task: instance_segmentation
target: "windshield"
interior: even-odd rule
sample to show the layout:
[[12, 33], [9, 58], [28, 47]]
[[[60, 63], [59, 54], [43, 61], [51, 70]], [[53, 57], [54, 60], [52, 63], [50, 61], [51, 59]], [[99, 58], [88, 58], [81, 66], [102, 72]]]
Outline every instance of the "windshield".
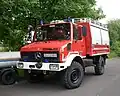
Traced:
[[55, 25], [51, 24], [53, 25], [48, 25], [37, 27], [36, 32], [36, 37], [35, 35], [36, 39], [35, 37], [36, 40], [35, 41], [52, 40], [69, 40], [70, 38], [70, 23], [64, 23], [60, 24], [53, 24]]

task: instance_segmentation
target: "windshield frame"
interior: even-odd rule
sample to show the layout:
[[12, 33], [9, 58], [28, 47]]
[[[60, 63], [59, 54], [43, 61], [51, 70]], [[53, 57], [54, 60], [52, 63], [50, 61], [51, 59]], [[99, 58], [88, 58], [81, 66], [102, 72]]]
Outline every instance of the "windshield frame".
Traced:
[[61, 23], [55, 23], [49, 24], [37, 25], [35, 29], [34, 40], [33, 38], [34, 42], [43, 41], [56, 41], [60, 39], [52, 40], [47, 39], [45, 40], [37, 40], [36, 37], [37, 32], [36, 34], [37, 31], [36, 31], [38, 27], [47, 26], [57, 25], [62, 24], [69, 24], [70, 30], [69, 28], [70, 33], [69, 34], [70, 36], [69, 37], [71, 38], [67, 39], [63, 39], [59, 41], [67, 40], [71, 40], [72, 38], [71, 37], [72, 33], [71, 35], [72, 31], [71, 33], [72, 29], [71, 31], [72, 26], [70, 25], [72, 25], [71, 22], [65, 22]]

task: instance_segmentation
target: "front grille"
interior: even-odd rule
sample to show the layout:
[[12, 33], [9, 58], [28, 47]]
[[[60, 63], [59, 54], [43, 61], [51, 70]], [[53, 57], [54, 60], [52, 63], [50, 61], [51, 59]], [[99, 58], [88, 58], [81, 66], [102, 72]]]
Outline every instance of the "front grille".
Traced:
[[[60, 62], [59, 57], [59, 52], [40, 52], [41, 54], [41, 58], [40, 59], [36, 59], [35, 57], [35, 53], [37, 52], [21, 52], [21, 61], [28, 62], [38, 62], [42, 61], [42, 62], [55, 63], [59, 63]], [[57, 57], [46, 57], [42, 56], [45, 54], [43, 53], [56, 53], [57, 55]]]

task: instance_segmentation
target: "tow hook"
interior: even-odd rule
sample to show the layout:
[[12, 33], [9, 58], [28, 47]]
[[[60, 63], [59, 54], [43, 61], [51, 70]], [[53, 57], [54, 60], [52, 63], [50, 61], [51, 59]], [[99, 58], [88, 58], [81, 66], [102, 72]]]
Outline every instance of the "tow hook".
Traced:
[[45, 76], [47, 73], [47, 71], [44, 70], [43, 73]]
[[31, 73], [31, 70], [28, 70], [28, 73]]

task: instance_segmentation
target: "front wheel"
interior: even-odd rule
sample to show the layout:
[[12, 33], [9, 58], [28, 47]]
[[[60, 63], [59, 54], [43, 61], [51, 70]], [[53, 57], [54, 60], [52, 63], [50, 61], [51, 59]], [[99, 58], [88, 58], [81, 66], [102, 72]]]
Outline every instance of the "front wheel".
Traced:
[[73, 61], [72, 65], [67, 69], [65, 70], [62, 80], [64, 85], [67, 89], [71, 89], [76, 88], [80, 86], [84, 76], [84, 71], [82, 65], [80, 63]]

